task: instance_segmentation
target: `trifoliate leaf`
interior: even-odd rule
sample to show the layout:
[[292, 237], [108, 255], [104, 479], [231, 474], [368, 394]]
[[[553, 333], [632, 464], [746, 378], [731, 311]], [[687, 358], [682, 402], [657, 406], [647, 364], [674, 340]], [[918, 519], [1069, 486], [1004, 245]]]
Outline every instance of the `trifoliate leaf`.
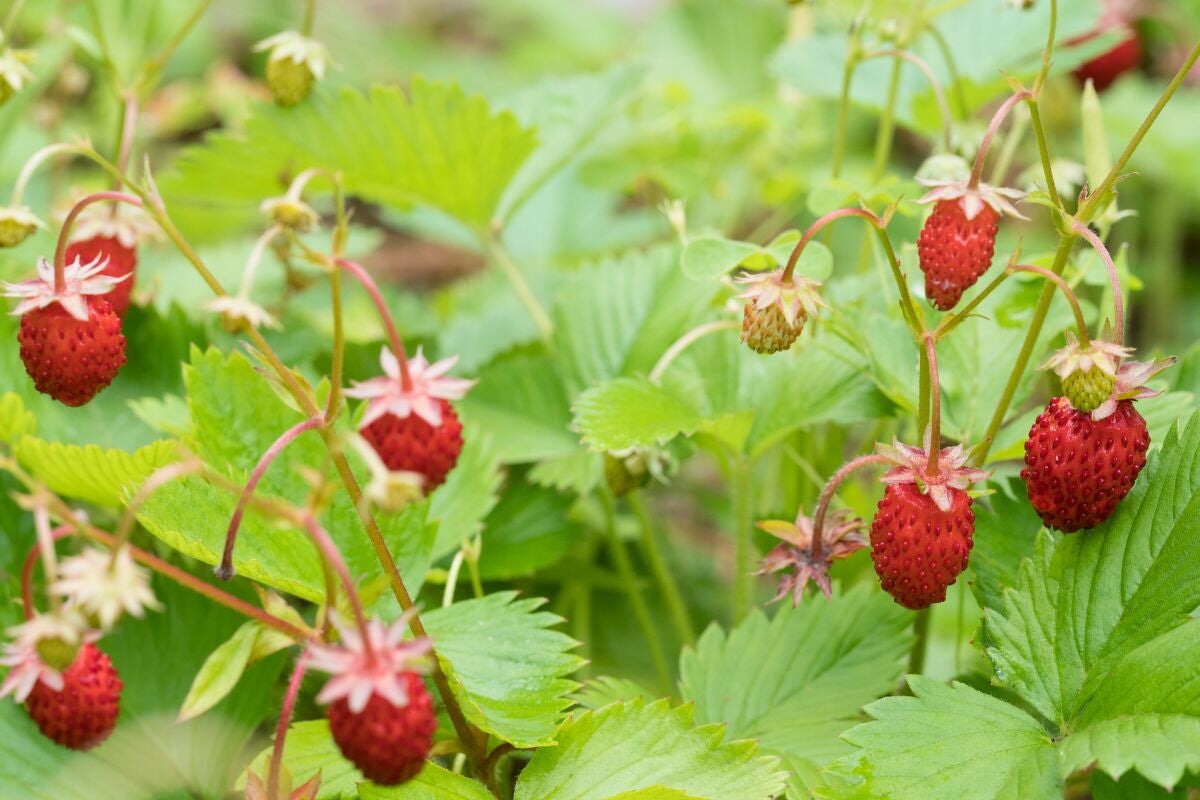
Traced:
[[560, 715], [571, 702], [565, 697], [578, 685], [564, 677], [578, 669], [584, 661], [568, 652], [578, 644], [564, 634], [550, 628], [563, 620], [552, 613], [536, 610], [545, 601], [537, 598], [516, 599], [516, 592], [502, 592], [426, 612], [422, 618], [465, 715], [477, 727], [521, 748], [551, 744]]
[[914, 674], [908, 678], [914, 697], [887, 697], [865, 708], [874, 720], [847, 731], [845, 739], [863, 751], [838, 760], [829, 768], [831, 784], [843, 784], [837, 791], [821, 790], [821, 797], [886, 797], [892, 800], [1017, 800], [1063, 796], [1054, 745], [1041, 725], [1021, 709], [958, 682], [948, 685]]
[[564, 722], [555, 734], [558, 746], [539, 749], [522, 773], [516, 787], [515, 800], [607, 800], [614, 797], [648, 797], [659, 797], [651, 790], [664, 789], [713, 800], [769, 800], [783, 789], [785, 774], [778, 771], [778, 760], [758, 755], [755, 743], [748, 741], [723, 742], [726, 733], [721, 725], [693, 726], [693, 710], [690, 705], [672, 709], [666, 699], [649, 704], [636, 700], [578, 714]]
[[864, 584], [829, 601], [813, 596], [796, 608], [783, 604], [770, 622], [762, 612], [756, 610], [728, 634], [715, 625], [708, 629], [693, 649], [684, 650], [680, 665], [682, 697], [695, 703], [699, 722], [727, 723], [731, 737], [757, 739], [764, 752], [786, 758], [793, 770], [805, 764], [810, 775], [848, 748], [837, 737], [859, 719], [862, 706], [891, 691], [901, 676], [911, 644], [911, 615], [876, 588]]
[[174, 461], [179, 457], [175, 441], [163, 440], [143, 447], [132, 453], [121, 450], [101, 448], [95, 445], [79, 446], [46, 441], [33, 436], [22, 436], [13, 451], [22, 466], [54, 492], [65, 496], [108, 507], [120, 507], [126, 498], [126, 493], [135, 491], [147, 477], [157, 469]]

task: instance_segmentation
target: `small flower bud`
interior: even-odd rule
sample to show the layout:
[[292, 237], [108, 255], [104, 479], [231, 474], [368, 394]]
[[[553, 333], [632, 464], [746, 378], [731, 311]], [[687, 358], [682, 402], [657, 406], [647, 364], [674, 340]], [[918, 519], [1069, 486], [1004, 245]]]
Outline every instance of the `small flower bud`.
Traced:
[[255, 51], [270, 51], [266, 71], [267, 83], [277, 104], [286, 107], [297, 105], [307, 97], [316, 81], [323, 79], [328, 60], [328, 53], [320, 42], [292, 31], [275, 35], [255, 45]]

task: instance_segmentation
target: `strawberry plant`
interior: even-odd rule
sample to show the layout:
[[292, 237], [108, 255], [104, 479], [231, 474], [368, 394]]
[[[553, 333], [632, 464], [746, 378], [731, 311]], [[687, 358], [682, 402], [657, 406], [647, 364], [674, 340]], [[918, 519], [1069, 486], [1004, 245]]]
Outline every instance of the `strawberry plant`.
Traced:
[[0, 321], [0, 565], [3, 608], [0, 796], [31, 798], [674, 800], [1189, 797], [1200, 788], [1200, 416], [1195, 284], [1181, 266], [1194, 249], [1200, 17], [1191, 8], [1073, 0], [866, 3], [700, 0], [635, 3], [256, 3], [14, 2], [0, 15], [0, 171], [11, 199], [0, 211], [0, 275], [11, 312]]

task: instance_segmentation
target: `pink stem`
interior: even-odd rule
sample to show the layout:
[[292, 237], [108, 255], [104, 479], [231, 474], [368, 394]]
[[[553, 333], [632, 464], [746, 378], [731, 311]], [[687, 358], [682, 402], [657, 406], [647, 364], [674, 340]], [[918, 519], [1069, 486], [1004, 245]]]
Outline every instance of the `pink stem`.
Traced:
[[354, 582], [342, 556], [329, 534], [312, 514], [306, 514], [302, 521], [305, 528], [326, 562], [331, 566], [341, 581], [351, 607], [369, 661], [374, 661], [374, 654], [367, 628], [366, 616]]
[[968, 189], [978, 189], [988, 150], [999, 127], [1013, 107], [1023, 100], [1031, 96], [1029, 92], [1022, 90], [1008, 98], [998, 109], [991, 120], [980, 145], [970, 176], [968, 184]]
[[334, 263], [339, 267], [351, 273], [363, 286], [370, 296], [386, 329], [392, 349], [399, 363], [402, 387], [406, 390], [411, 390], [412, 385], [405, 348], [393, 318], [389, 311], [376, 283], [365, 268], [353, 261], [339, 257]]
[[127, 193], [115, 191], [107, 191], [90, 194], [75, 204], [68, 214], [60, 231], [54, 258], [55, 282], [55, 292], [62, 292], [65, 288], [65, 255], [68, 244], [70, 230], [75, 220], [84, 208], [93, 203], [109, 200], [126, 203], [138, 207], [142, 207], [142, 201], [137, 197]]
[[930, 443], [928, 455], [927, 472], [929, 476], [936, 475], [938, 471], [941, 442], [940, 437], [940, 408], [941, 400], [940, 383], [936, 355], [935, 337], [928, 332], [924, 335], [926, 351], [929, 363], [930, 379]]
[[1081, 344], [1085, 346], [1090, 342], [1090, 338], [1082, 311], [1077, 297], [1070, 287], [1059, 275], [1048, 269], [1034, 265], [1022, 264], [1008, 266], [1006, 271], [1015, 272], [1026, 272], [1036, 274], [1054, 283], [1065, 295], [1073, 311], [1080, 337]]
[[795, 267], [798, 262], [803, 250], [821, 228], [835, 220], [843, 217], [856, 216], [866, 219], [877, 229], [881, 229], [883, 224], [879, 217], [865, 209], [850, 207], [835, 210], [824, 215], [814, 222], [803, 235], [794, 248], [789, 258], [782, 277], [785, 282], [791, 280]]
[[[33, 571], [41, 553], [41, 541], [35, 541], [24, 561], [21, 574], [21, 586], [24, 618], [27, 620], [32, 619], [36, 611], [33, 593], [32, 583]], [[72, 527], [68, 525], [56, 527], [51, 533], [52, 541], [59, 541], [72, 533]]]
[[1087, 226], [1075, 220], [1072, 225], [1072, 229], [1087, 240], [1099, 255], [1108, 272], [1113, 294], [1114, 312], [1115, 344], [1124, 345], [1124, 308], [1122, 290], [1118, 273], [1110, 253], [1099, 236]]
[[824, 538], [823, 528], [829, 505], [837, 489], [849, 475], [861, 468], [874, 464], [887, 463], [886, 457], [876, 454], [871, 454], [858, 457], [843, 465], [829, 480], [823, 489], [814, 514], [813, 531], [813, 540], [811, 544], [811, 560], [815, 562], [819, 561], [823, 554]]
[[260, 458], [250, 476], [237, 502], [228, 527], [222, 559], [215, 572], [221, 580], [230, 580], [234, 575], [233, 557], [238, 532], [246, 507], [258, 484], [271, 464], [290, 443], [304, 433], [322, 425], [324, 421], [322, 417], [314, 417], [302, 421], [286, 431], [276, 440]]
[[120, 174], [124, 175], [129, 161], [138, 111], [138, 100], [135, 92], [128, 92], [125, 98], [124, 114], [118, 149], [117, 169]]
[[293, 711], [307, 667], [307, 652], [301, 652], [288, 684], [281, 709], [269, 768], [267, 786], [267, 799], [274, 800], [278, 797], [280, 778], [285, 742]]

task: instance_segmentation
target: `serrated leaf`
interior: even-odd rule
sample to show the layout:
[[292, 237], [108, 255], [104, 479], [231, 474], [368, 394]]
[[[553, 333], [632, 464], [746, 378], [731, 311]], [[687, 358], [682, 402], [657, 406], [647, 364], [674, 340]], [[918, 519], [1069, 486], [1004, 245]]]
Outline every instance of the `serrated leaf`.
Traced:
[[[524, 577], [553, 564], [563, 557], [578, 540], [580, 535], [576, 525], [568, 519], [571, 496], [522, 481], [518, 478], [511, 482], [500, 501], [486, 520], [481, 558], [479, 566], [482, 577], [489, 580]], [[588, 454], [589, 459], [597, 460], [594, 455]]]
[[[698, 237], [688, 242], [681, 257], [681, 268], [686, 276], [695, 280], [712, 281], [742, 266], [755, 271], [773, 270], [785, 264], [799, 238], [799, 234], [793, 231], [782, 234], [765, 247], [749, 243], [713, 236]], [[823, 243], [812, 241], [807, 244], [796, 265], [797, 273], [822, 282], [831, 274], [833, 261], [831, 252]]]
[[428, 81], [418, 77], [411, 82], [409, 98], [394, 87], [375, 87], [365, 94], [345, 87], [336, 93], [315, 92], [304, 105], [288, 110], [264, 104], [255, 107], [242, 135], [217, 134], [181, 155], [177, 173], [159, 180], [169, 208], [203, 205], [216, 225], [223, 221], [212, 209], [212, 187], [219, 186], [221, 199], [243, 204], [231, 210], [234, 218], [246, 218], [261, 200], [283, 193], [280, 177], [314, 166], [342, 172], [347, 192], [368, 200], [402, 208], [418, 203], [435, 207], [479, 229], [488, 223], [504, 190], [534, 146], [534, 135], [507, 112], [494, 113], [482, 97], [467, 94], [455, 84]]
[[665, 699], [648, 705], [636, 699], [570, 717], [555, 734], [559, 745], [538, 750], [522, 773], [516, 787], [515, 800], [602, 800], [625, 793], [663, 788], [713, 800], [767, 800], [783, 789], [785, 775], [777, 771], [777, 759], [758, 756], [753, 742], [743, 741], [722, 742], [725, 733], [720, 726], [693, 727], [691, 706], [672, 709]]
[[516, 592], [500, 592], [427, 612], [421, 616], [466, 717], [479, 728], [519, 747], [535, 747], [552, 743], [555, 727], [563, 710], [570, 704], [566, 696], [578, 685], [564, 678], [580, 667], [583, 660], [569, 652], [578, 643], [550, 627], [563, 621], [556, 615], [536, 609], [546, 601], [536, 598], [516, 599]]
[[107, 507], [121, 507], [127, 492], [134, 491], [155, 470], [179, 458], [175, 441], [164, 440], [148, 445], [132, 453], [114, 449], [103, 449], [95, 445], [79, 446], [46, 441], [33, 436], [22, 436], [13, 450], [21, 465], [55, 493]]
[[641, 377], [627, 378], [622, 377], [606, 382], [586, 390], [577, 397], [573, 406], [575, 416], [573, 427], [581, 434], [583, 444], [596, 452], [664, 444], [679, 434], [691, 434], [703, 421], [693, 407], [667, 390]]
[[494, 800], [494, 796], [479, 782], [447, 770], [430, 761], [417, 776], [399, 786], [384, 787], [371, 783], [358, 783], [358, 800]]
[[445, 483], [433, 492], [430, 499], [429, 518], [438, 522], [438, 536], [431, 555], [434, 560], [452, 552], [480, 531], [484, 520], [498, 502], [498, 494], [503, 478], [490, 437], [483, 430], [466, 440], [458, 460]]
[[248, 621], [239, 627], [232, 636], [213, 651], [205, 661], [196, 675], [179, 712], [180, 721], [198, 717], [218, 703], [234, 688], [251, 659], [261, 625], [253, 621]]
[[577, 704], [585, 709], [596, 710], [615, 702], [631, 701], [638, 699], [652, 699], [654, 694], [633, 680], [608, 676], [602, 676], [588, 681], [570, 697]]
[[27, 434], [33, 434], [36, 429], [36, 420], [32, 412], [28, 411], [19, 395], [12, 392], [7, 392], [0, 396], [0, 442], [11, 444], [20, 437]]
[[1026, 495], [1023, 482], [1011, 481], [1009, 486], [1001, 487], [987, 498], [976, 501], [974, 509], [975, 519], [974, 546], [971, 552], [969, 564], [970, 585], [981, 607], [999, 609], [1003, 607], [1003, 587], [1016, 585], [1021, 562], [1033, 553], [1035, 540], [1041, 524]]
[[1045, 730], [1023, 710], [957, 682], [948, 685], [914, 674], [907, 679], [915, 696], [885, 698], [866, 707], [873, 720], [848, 731], [844, 738], [862, 751], [838, 760], [829, 768], [833, 774], [856, 784], [858, 793], [845, 792], [831, 796], [887, 797], [893, 800], [1016, 800], [1062, 796], [1055, 749]]
[[1200, 416], [1199, 412], [1170, 432], [1160, 451], [1153, 453], [1138, 482], [1107, 523], [1074, 537], [1041, 535], [1033, 559], [1022, 566], [1018, 586], [1005, 592], [1003, 610], [985, 610], [986, 631], [993, 645], [987, 651], [1001, 683], [1014, 689], [1048, 719], [1064, 727], [1095, 699], [1108, 670], [1134, 649], [1183, 624], [1200, 602], [1200, 561], [1193, 557], [1200, 525]]
[[863, 705], [892, 690], [903, 671], [911, 642], [911, 615], [874, 587], [863, 584], [831, 601], [813, 597], [795, 609], [784, 604], [770, 622], [761, 611], [754, 611], [728, 635], [715, 625], [708, 629], [693, 649], [684, 650], [680, 663], [682, 698], [695, 702], [698, 722], [727, 722], [731, 737], [757, 739], [765, 752], [807, 765], [810, 774], [848, 749], [837, 737], [858, 719]]

